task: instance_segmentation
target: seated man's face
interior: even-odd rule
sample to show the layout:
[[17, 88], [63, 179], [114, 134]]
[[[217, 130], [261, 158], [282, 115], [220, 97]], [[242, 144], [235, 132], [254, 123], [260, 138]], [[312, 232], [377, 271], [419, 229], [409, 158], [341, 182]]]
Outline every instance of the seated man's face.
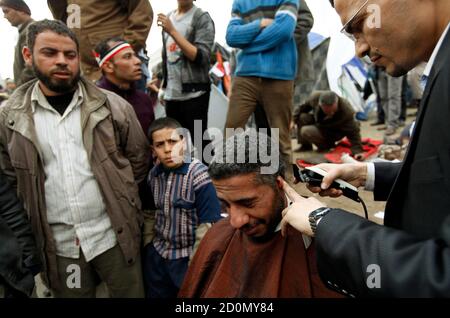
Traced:
[[254, 239], [263, 238], [272, 234], [279, 223], [281, 219], [281, 214], [286, 205], [286, 200], [281, 189], [281, 182], [277, 184], [276, 188], [266, 184], [258, 184], [254, 179], [255, 173], [236, 176], [220, 180], [213, 180], [219, 198], [221, 202], [223, 211], [229, 214], [230, 220], [230, 224], [235, 228], [240, 230], [245, 234]]

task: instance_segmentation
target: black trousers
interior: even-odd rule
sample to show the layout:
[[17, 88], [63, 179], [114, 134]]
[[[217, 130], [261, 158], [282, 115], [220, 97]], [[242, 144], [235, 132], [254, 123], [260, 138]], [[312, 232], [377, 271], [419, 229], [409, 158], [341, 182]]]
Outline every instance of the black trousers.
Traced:
[[[202, 95], [196, 98], [184, 101], [166, 101], [166, 116], [176, 119], [180, 123], [182, 127], [188, 129], [190, 133], [192, 142], [195, 147], [194, 122], [196, 120], [201, 120], [202, 126], [202, 149], [197, 150], [202, 151], [210, 141], [203, 139], [204, 132], [208, 129], [208, 112], [209, 106], [210, 92], [207, 92]], [[197, 131], [196, 133], [198, 134], [201, 132]]]

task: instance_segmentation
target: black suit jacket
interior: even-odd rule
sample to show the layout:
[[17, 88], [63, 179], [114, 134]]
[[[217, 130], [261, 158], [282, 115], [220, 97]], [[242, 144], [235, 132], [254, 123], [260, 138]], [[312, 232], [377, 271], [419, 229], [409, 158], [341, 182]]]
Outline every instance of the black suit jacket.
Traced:
[[355, 215], [339, 210], [333, 210], [321, 220], [317, 230], [317, 252], [319, 272], [322, 278], [329, 286], [355, 296], [418, 297], [450, 297], [450, 31], [444, 41], [433, 66], [424, 94], [416, 124], [415, 132], [403, 164], [375, 164], [375, 199], [383, 200], [387, 199], [385, 214], [384, 227], [365, 220]]

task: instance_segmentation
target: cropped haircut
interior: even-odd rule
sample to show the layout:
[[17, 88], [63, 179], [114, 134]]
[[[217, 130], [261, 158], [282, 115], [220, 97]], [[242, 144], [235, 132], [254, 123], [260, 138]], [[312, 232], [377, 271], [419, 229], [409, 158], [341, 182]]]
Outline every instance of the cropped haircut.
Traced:
[[148, 130], [147, 136], [151, 145], [153, 145], [153, 136], [152, 138], [153, 133], [157, 131], [162, 129], [169, 128], [175, 129], [182, 128], [181, 124], [176, 120], [172, 118], [168, 117], [163, 117], [165, 118], [160, 118], [153, 121]]
[[[279, 144], [267, 135], [262, 133], [258, 133], [254, 130], [249, 130], [233, 136], [227, 139], [222, 146], [215, 149], [216, 152], [209, 166], [209, 173], [212, 179], [219, 180], [227, 179], [236, 176], [251, 174], [255, 174], [254, 183], [268, 185], [272, 187], [276, 187], [276, 182], [278, 175], [284, 178], [285, 170], [285, 163], [280, 157]], [[267, 174], [261, 173], [262, 168], [272, 167], [273, 163], [276, 163], [273, 173]], [[270, 160], [267, 159], [270, 153]]]

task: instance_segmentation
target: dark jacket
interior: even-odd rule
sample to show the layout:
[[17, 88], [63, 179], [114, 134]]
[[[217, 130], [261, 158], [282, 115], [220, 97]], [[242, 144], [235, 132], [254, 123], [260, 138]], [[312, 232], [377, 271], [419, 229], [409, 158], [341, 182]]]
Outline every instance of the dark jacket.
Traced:
[[2, 279], [8, 286], [29, 296], [31, 295], [35, 284], [34, 277], [41, 269], [41, 263], [40, 263], [35, 242], [27, 215], [13, 188], [9, 184], [6, 177], [0, 172], [0, 273], [0, 283]]
[[153, 108], [153, 104], [149, 96], [143, 92], [135, 88], [131, 88], [127, 90], [122, 89], [110, 82], [104, 75], [97, 84], [98, 87], [111, 91], [122, 97], [124, 99], [132, 106], [140, 123], [144, 133], [147, 136], [148, 131], [150, 124], [154, 121], [155, 117]]
[[[215, 28], [214, 23], [209, 14], [198, 7], [194, 7], [195, 12], [186, 39], [197, 48], [197, 55], [194, 61], [190, 61], [187, 57], [183, 56], [182, 59], [182, 70], [181, 72], [182, 92], [185, 93], [201, 91], [210, 91], [210, 85], [209, 72], [211, 60], [211, 53], [214, 42], [215, 34]], [[162, 54], [163, 64], [163, 82], [162, 86], [163, 88], [167, 87], [167, 63], [166, 38], [167, 34], [164, 31], [162, 36], [163, 40]]]
[[306, 2], [307, 1], [300, 1], [299, 5], [297, 26], [296, 27], [294, 35], [297, 47], [298, 55], [298, 62], [296, 82], [299, 81], [314, 81], [315, 77], [315, 73], [313, 63], [312, 54], [309, 47], [308, 35], [312, 28], [314, 24], [314, 18]]
[[[324, 281], [358, 296], [408, 297], [450, 297], [450, 133], [449, 129], [450, 111], [450, 33], [448, 33], [436, 58], [424, 93], [411, 142], [403, 164], [375, 164], [375, 200], [387, 200], [385, 212], [384, 227], [367, 221], [353, 214], [335, 210], [324, 217], [319, 224], [316, 237], [319, 272]], [[376, 269], [367, 270], [372, 263], [379, 267], [380, 287], [369, 289], [366, 284], [368, 279], [373, 280]]]
[[326, 134], [339, 136], [339, 139], [345, 136], [350, 140], [352, 153], [357, 154], [363, 152], [360, 131], [360, 126], [355, 117], [355, 113], [352, 106], [346, 99], [339, 97], [338, 102], [338, 109], [332, 118], [326, 119], [324, 114], [319, 105], [319, 99], [322, 91], [316, 91], [311, 96], [304, 104], [297, 108], [296, 112], [294, 114], [294, 120], [298, 123], [299, 118], [302, 113], [311, 113], [314, 117], [315, 125], [322, 130], [326, 131]]
[[19, 32], [19, 36], [17, 44], [15, 50], [15, 55], [13, 68], [14, 74], [14, 80], [18, 88], [22, 84], [31, 80], [35, 77], [34, 73], [32, 69], [26, 66], [22, 53], [23, 46], [27, 46], [27, 34], [28, 26], [35, 21], [31, 19], [20, 26], [18, 30]]

